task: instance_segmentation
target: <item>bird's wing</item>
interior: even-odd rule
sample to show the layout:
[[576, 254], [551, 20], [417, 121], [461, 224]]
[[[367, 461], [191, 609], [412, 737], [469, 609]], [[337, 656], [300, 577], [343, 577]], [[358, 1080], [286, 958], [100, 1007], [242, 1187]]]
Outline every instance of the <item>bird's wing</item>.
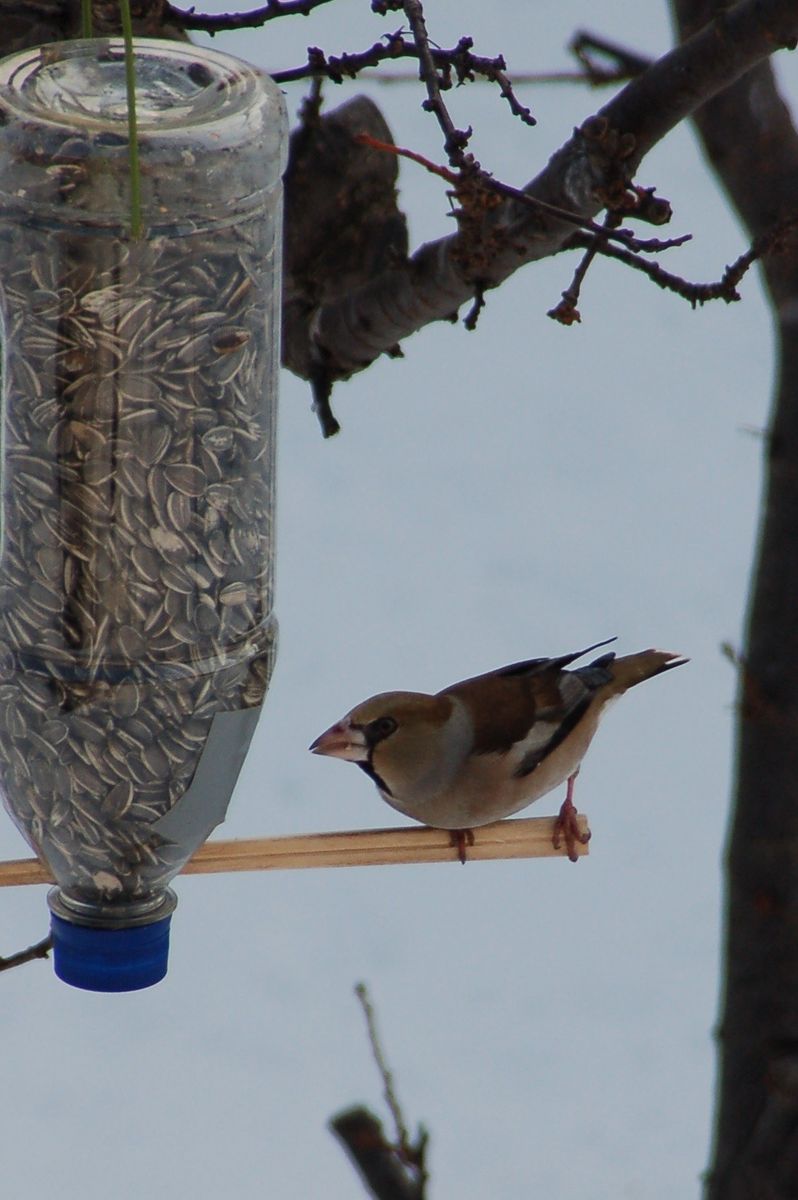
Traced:
[[446, 688], [446, 694], [458, 698], [468, 710], [473, 724], [473, 754], [506, 754], [512, 752], [515, 763], [513, 774], [517, 777], [527, 775], [565, 739], [586, 711], [596, 688], [607, 682], [610, 676], [601, 668], [614, 657], [609, 654], [591, 666], [590, 674], [563, 670], [563, 662], [572, 662], [579, 654], [553, 659], [532, 659]]

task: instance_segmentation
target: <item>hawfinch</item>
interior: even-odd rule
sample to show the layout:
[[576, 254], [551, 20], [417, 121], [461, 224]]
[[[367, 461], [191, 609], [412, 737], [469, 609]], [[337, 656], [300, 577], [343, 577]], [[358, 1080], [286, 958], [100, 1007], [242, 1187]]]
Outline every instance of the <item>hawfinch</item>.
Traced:
[[609, 652], [585, 666], [568, 671], [566, 666], [594, 649], [607, 645], [613, 638], [572, 654], [528, 660], [453, 685], [434, 695], [400, 691], [379, 694], [358, 705], [311, 744], [311, 752], [354, 762], [374, 781], [382, 798], [393, 808], [427, 825], [454, 831], [453, 840], [465, 862], [465, 843], [473, 828], [511, 816], [567, 780], [567, 794], [558, 816], [554, 840], [555, 849], [563, 839], [570, 859], [576, 861], [575, 843], [590, 837], [579, 832], [572, 797], [575, 778], [605, 708], [630, 687], [688, 661], [684, 656], [653, 649], [622, 657]]

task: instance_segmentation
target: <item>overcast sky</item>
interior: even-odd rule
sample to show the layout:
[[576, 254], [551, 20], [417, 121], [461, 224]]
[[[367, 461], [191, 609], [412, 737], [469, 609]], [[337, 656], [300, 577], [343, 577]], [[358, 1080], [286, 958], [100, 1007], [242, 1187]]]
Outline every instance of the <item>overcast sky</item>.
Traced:
[[[589, 859], [181, 878], [168, 979], [149, 991], [113, 997], [80, 992], [57, 982], [48, 963], [34, 963], [0, 978], [2, 1177], [7, 1196], [94, 1200], [152, 1197], [358, 1197], [361, 1186], [324, 1125], [333, 1112], [358, 1100], [380, 1109], [381, 1093], [352, 986], [368, 982], [408, 1122], [430, 1129], [431, 1199], [537, 1195], [564, 1200], [666, 1200], [697, 1195], [708, 1152], [718, 978], [720, 865], [729, 791], [734, 676], [718, 645], [739, 639], [759, 500], [761, 440], [771, 382], [769, 325], [756, 277], [745, 279], [743, 304], [692, 309], [615, 264], [595, 264], [582, 291], [583, 324], [566, 330], [545, 317], [569, 282], [576, 259], [560, 257], [524, 270], [488, 300], [476, 334], [442, 323], [411, 338], [400, 361], [383, 360], [334, 393], [343, 434], [322, 442], [304, 383], [284, 374], [281, 386], [277, 602], [282, 644], [267, 703], [222, 836], [249, 836], [398, 824], [360, 771], [307, 753], [308, 742], [356, 702], [381, 689], [430, 690], [520, 658], [561, 653], [618, 634], [620, 653], [655, 645], [690, 655], [690, 665], [640, 686], [611, 713], [586, 760], [575, 793], [594, 830]], [[429, 32], [444, 46], [469, 33], [483, 54], [505, 53], [511, 71], [566, 67], [566, 41], [582, 25], [655, 56], [670, 44], [665, 4], [428, 1]], [[455, 119], [476, 129], [472, 148], [485, 166], [512, 184], [523, 184], [605, 96], [561, 86], [520, 91], [540, 122], [533, 131], [512, 118], [495, 90], [473, 85], [455, 96]], [[638, 180], [673, 202], [672, 234], [692, 232], [695, 240], [666, 265], [700, 281], [716, 280], [746, 242], [702, 164], [691, 131], [681, 128], [645, 160]], [[341, 0], [310, 18], [214, 39], [213, 46], [275, 69], [303, 62], [308, 43], [336, 52], [366, 47], [401, 20], [374, 18], [365, 2]], [[397, 141], [441, 161], [440, 135], [414, 86], [328, 88], [330, 105], [366, 90], [383, 109]], [[440, 184], [405, 162], [400, 186], [414, 244], [452, 230]], [[47, 931], [44, 887], [3, 892], [0, 954], [26, 946]], [[9, 820], [0, 821], [0, 857], [22, 857], [27, 849]], [[796, 95], [794, 61], [781, 56], [782, 77]], [[534, 813], [555, 813], [560, 794], [542, 799]], [[293, 113], [304, 91], [294, 84], [287, 95]]]

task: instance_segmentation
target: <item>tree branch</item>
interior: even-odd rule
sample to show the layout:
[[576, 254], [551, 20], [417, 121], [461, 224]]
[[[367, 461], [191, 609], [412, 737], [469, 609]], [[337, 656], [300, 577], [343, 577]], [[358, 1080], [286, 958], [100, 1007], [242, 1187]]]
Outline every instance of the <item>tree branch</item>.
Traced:
[[205, 14], [197, 13], [194, 8], [184, 10], [167, 3], [165, 9], [170, 19], [182, 28], [207, 32], [212, 36], [219, 32], [236, 29], [259, 27], [274, 19], [286, 16], [300, 15], [307, 16], [316, 8], [331, 2], [331, 0], [269, 0], [264, 6], [247, 12], [236, 12], [225, 14]]
[[695, 283], [664, 270], [659, 263], [649, 261], [620, 247], [605, 243], [599, 245], [597, 239], [578, 234], [572, 238], [571, 245], [589, 249], [594, 246], [598, 254], [621, 262], [625, 266], [643, 273], [658, 286], [687, 300], [693, 308], [713, 300], [722, 300], [728, 303], [739, 301], [738, 285], [753, 264], [764, 259], [771, 252], [778, 254], [786, 236], [794, 231], [798, 221], [796, 217], [770, 230], [755, 240], [752, 246], [725, 269], [721, 279], [711, 283]]
[[0, 957], [0, 972], [11, 969], [37, 959], [47, 958], [52, 948], [52, 939], [48, 936], [27, 949], [5, 957]]
[[381, 1122], [366, 1108], [359, 1106], [339, 1112], [329, 1120], [329, 1128], [342, 1144], [366, 1186], [375, 1200], [424, 1200], [423, 1183], [415, 1176], [409, 1173], [396, 1150], [386, 1139]]
[[378, 1200], [425, 1200], [427, 1176], [425, 1158], [428, 1139], [426, 1131], [420, 1128], [415, 1142], [411, 1142], [376, 1026], [376, 1015], [365, 984], [359, 982], [354, 989], [364, 1014], [371, 1051], [383, 1083], [384, 1096], [395, 1125], [395, 1140], [392, 1144], [385, 1136], [380, 1120], [361, 1105], [347, 1109], [330, 1119], [329, 1128], [339, 1138], [372, 1195]]
[[426, 110], [434, 113], [444, 135], [444, 149], [451, 165], [463, 169], [469, 165], [469, 160], [465, 153], [472, 131], [470, 127], [466, 130], [457, 129], [442, 98], [440, 84], [427, 32], [422, 8], [420, 0], [404, 0], [403, 6], [412, 31], [419, 59], [419, 74], [426, 87], [428, 100], [422, 105]]
[[[376, 68], [381, 62], [407, 58], [421, 60], [421, 52], [418, 44], [405, 38], [400, 30], [386, 35], [364, 51], [327, 56], [318, 47], [309, 47], [307, 64], [295, 68], [272, 72], [272, 77], [279, 83], [293, 82], [306, 78], [327, 78], [336, 83], [342, 83], [345, 78], [355, 78], [370, 68]], [[514, 115], [532, 127], [536, 122], [528, 108], [520, 103], [506, 74], [506, 63], [501, 55], [491, 58], [472, 54], [473, 40], [463, 36], [451, 50], [427, 45], [429, 57], [438, 76], [438, 87], [448, 91], [455, 81], [459, 85], [473, 80], [478, 76], [496, 84]], [[411, 78], [417, 82], [420, 75], [414, 74]]]
[[[629, 49], [585, 31], [579, 31], [571, 40], [569, 48], [582, 67], [582, 78], [593, 86], [603, 86], [611, 82], [617, 82], [636, 77], [650, 66], [650, 60]], [[602, 66], [601, 59], [608, 61], [609, 66]]]
[[376, 1015], [365, 984], [360, 983], [355, 986], [355, 993], [361, 1006], [366, 1022], [368, 1037], [372, 1053], [383, 1083], [384, 1097], [393, 1118], [396, 1135], [396, 1144], [406, 1162], [413, 1163], [417, 1158], [417, 1152], [411, 1144], [407, 1126], [396, 1094], [393, 1077], [387, 1062], [376, 1027]]
[[[779, 47], [794, 45], [798, 32], [798, 9], [792, 0], [744, 0], [636, 77], [554, 155], [545, 169], [523, 189], [529, 196], [571, 211], [576, 217], [591, 218], [626, 189], [644, 155], [676, 124]], [[305, 347], [286, 364], [301, 377], [309, 378], [320, 360], [330, 379], [346, 379], [432, 320], [448, 319], [481, 288], [495, 287], [521, 266], [559, 251], [570, 235], [569, 226], [518, 201], [508, 201], [485, 213], [478, 239], [458, 233], [421, 247], [412, 257], [330, 304], [323, 304], [305, 315], [306, 337], [292, 339], [295, 346]]]

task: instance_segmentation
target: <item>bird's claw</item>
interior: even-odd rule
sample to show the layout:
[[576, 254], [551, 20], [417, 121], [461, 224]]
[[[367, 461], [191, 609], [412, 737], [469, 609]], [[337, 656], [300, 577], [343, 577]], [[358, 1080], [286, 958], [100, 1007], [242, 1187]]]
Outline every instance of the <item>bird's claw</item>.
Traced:
[[475, 841], [474, 834], [472, 829], [458, 829], [450, 831], [450, 839], [452, 847], [457, 850], [457, 856], [462, 865], [467, 861], [467, 846], [473, 846]]
[[579, 857], [576, 847], [577, 843], [585, 845], [589, 842], [591, 835], [589, 830], [583, 833], [579, 828], [577, 808], [568, 797], [563, 803], [556, 821], [552, 841], [554, 849], [558, 850], [564, 840], [568, 858], [572, 862], [576, 862]]

